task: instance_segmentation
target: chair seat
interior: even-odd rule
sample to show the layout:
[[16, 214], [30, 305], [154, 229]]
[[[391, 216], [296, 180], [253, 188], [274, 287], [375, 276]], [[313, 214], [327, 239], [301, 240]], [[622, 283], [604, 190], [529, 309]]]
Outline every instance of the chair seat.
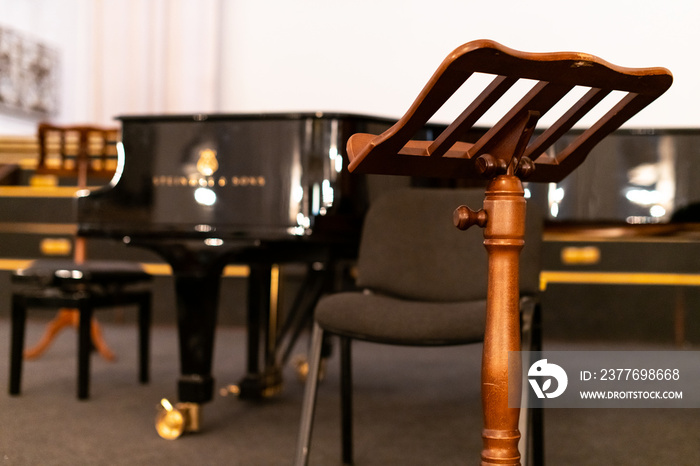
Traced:
[[320, 300], [315, 312], [315, 319], [323, 329], [333, 333], [354, 338], [360, 336], [365, 340], [394, 344], [419, 345], [423, 346], [464, 344], [482, 341], [485, 326], [486, 300], [463, 302], [425, 302], [404, 300], [389, 296], [370, 292], [345, 292], [326, 296]]
[[80, 263], [71, 260], [57, 259], [40, 259], [32, 262], [29, 267], [16, 271], [12, 277], [12, 281], [19, 284], [34, 285], [41, 287], [57, 287], [66, 291], [73, 291], [76, 287], [93, 286], [114, 288], [149, 281], [153, 278], [144, 271], [140, 264], [128, 261], [110, 261], [90, 260]]

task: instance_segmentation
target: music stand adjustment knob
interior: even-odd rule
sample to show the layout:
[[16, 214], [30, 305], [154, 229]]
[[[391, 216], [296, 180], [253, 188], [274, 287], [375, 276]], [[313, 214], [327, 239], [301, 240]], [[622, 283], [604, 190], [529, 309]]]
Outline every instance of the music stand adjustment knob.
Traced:
[[507, 169], [507, 163], [502, 159], [497, 158], [490, 154], [483, 154], [476, 158], [475, 165], [477, 172], [485, 178], [494, 178], [496, 175], [505, 174]]
[[455, 210], [453, 214], [453, 222], [456, 227], [461, 230], [466, 230], [472, 226], [477, 225], [482, 228], [486, 225], [487, 219], [486, 211], [483, 210], [475, 211], [466, 206], [462, 205]]
[[536, 167], [535, 163], [531, 159], [527, 157], [522, 157], [519, 161], [518, 166], [516, 171], [516, 175], [521, 179], [525, 180], [535, 171]]

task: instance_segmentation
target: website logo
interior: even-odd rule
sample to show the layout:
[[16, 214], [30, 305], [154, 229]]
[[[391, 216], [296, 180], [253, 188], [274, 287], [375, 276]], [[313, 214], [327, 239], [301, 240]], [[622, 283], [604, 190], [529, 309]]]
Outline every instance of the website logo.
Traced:
[[[547, 359], [541, 359], [532, 364], [528, 372], [528, 380], [538, 398], [555, 398], [561, 395], [565, 390], [568, 384], [568, 378], [566, 373], [560, 366], [547, 362]], [[556, 380], [556, 386], [551, 392], [552, 386], [552, 380]]]

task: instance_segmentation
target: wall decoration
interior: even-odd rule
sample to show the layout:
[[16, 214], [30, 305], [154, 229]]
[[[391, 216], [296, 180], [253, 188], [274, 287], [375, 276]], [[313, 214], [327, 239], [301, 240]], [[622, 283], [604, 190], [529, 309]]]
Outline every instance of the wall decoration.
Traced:
[[57, 114], [58, 106], [58, 78], [59, 64], [58, 51], [36, 40], [27, 37], [11, 29], [0, 26], [0, 111], [25, 113], [30, 115], [47, 116]]

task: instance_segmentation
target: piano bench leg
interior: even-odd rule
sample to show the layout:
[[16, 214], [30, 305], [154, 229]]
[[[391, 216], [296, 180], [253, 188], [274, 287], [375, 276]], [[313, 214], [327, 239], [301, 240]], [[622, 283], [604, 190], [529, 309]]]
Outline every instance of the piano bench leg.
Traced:
[[[47, 308], [62, 307], [67, 304], [72, 308], [77, 308], [79, 317], [78, 332], [77, 398], [83, 400], [89, 399], [89, 387], [90, 359], [93, 346], [92, 333], [93, 321], [92, 317], [95, 311], [95, 306], [102, 307], [90, 298], [76, 300], [68, 302], [61, 301], [60, 306], [54, 301], [40, 298], [28, 297], [20, 292], [12, 293], [10, 366], [9, 389], [10, 396], [20, 394], [27, 312], [29, 307], [42, 307]], [[139, 305], [139, 379], [142, 384], [148, 383], [149, 377], [150, 330], [151, 318], [151, 291], [140, 294], [137, 299], [131, 298], [123, 304]], [[213, 381], [209, 381], [209, 401], [211, 397]]]
[[20, 295], [12, 294], [11, 325], [11, 344], [10, 367], [9, 394], [14, 395], [20, 395], [23, 356], [23, 352], [26, 322], [26, 304]]
[[83, 303], [79, 309], [78, 349], [78, 362], [77, 397], [81, 400], [87, 400], [89, 397], [89, 385], [90, 359], [92, 347], [91, 334], [91, 326], [92, 322], [93, 308], [90, 303]]
[[139, 331], [139, 380], [141, 384], [147, 384], [150, 379], [150, 330], [152, 318], [151, 299], [151, 293], [147, 292], [140, 295], [138, 307]]

